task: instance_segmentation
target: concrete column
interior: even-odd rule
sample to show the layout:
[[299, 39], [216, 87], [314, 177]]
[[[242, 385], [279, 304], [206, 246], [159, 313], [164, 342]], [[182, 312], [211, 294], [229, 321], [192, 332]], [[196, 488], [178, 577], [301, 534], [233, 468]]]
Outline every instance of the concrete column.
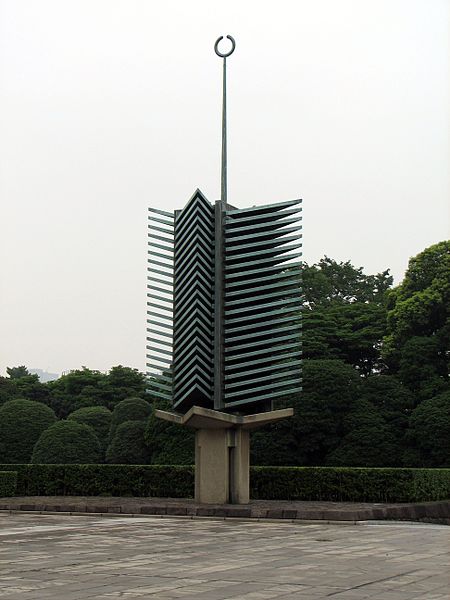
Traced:
[[293, 409], [290, 408], [251, 415], [235, 415], [201, 407], [193, 406], [185, 415], [158, 410], [154, 411], [157, 417], [173, 423], [190, 427], [196, 430], [195, 447], [195, 500], [200, 503], [219, 504], [231, 503], [240, 504], [247, 504], [249, 500], [249, 450], [250, 444], [249, 431], [265, 425], [293, 415]]
[[249, 477], [250, 455], [250, 440], [249, 431], [239, 427], [233, 430], [229, 430], [232, 439], [230, 441], [234, 442], [230, 452], [230, 499], [232, 504], [248, 504], [250, 499], [249, 492]]
[[195, 461], [196, 465], [195, 474], [195, 500], [200, 503], [219, 504], [229, 503], [229, 460], [228, 437], [226, 429], [196, 429], [195, 444]]

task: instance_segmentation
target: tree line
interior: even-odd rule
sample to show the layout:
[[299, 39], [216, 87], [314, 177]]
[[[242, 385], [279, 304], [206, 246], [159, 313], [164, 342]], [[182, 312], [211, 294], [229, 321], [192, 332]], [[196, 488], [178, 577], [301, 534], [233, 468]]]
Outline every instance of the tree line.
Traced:
[[[267, 427], [252, 434], [252, 464], [295, 465], [450, 467], [450, 241], [444, 241], [430, 247], [411, 259], [403, 281], [395, 288], [389, 270], [371, 276], [348, 262], [338, 262], [326, 256], [314, 265], [303, 264], [303, 393], [276, 403], [276, 407], [294, 406], [295, 417]], [[153, 415], [153, 407], [170, 408], [147, 392], [145, 375], [135, 369], [116, 365], [107, 374], [86, 368], [73, 371], [54, 381], [42, 383], [23, 366], [8, 368], [8, 377], [0, 377], [0, 463], [25, 462], [104, 462], [133, 464], [189, 464], [193, 462], [193, 433], [157, 419]]]

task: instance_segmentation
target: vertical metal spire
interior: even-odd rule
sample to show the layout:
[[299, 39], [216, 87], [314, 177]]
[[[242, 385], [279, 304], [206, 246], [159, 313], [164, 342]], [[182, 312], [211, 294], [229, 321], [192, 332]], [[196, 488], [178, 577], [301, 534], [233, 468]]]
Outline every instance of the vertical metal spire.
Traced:
[[234, 38], [229, 35], [225, 36], [231, 41], [232, 46], [229, 52], [223, 53], [218, 50], [218, 44], [223, 39], [223, 35], [217, 39], [214, 46], [215, 53], [219, 56], [223, 58], [223, 96], [222, 119], [222, 154], [221, 177], [221, 201], [226, 204], [227, 200], [227, 145], [226, 100], [226, 59], [234, 52], [236, 44]]

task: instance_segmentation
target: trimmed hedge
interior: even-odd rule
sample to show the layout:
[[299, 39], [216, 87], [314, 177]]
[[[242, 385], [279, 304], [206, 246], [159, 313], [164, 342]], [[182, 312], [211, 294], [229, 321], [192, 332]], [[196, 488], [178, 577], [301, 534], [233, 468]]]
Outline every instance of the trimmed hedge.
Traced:
[[[251, 467], [250, 495], [254, 499], [375, 502], [416, 502], [445, 500], [450, 499], [450, 469], [426, 469], [310, 467]], [[72, 464], [68, 465], [13, 465], [18, 474], [17, 494], [22, 496], [43, 495], [118, 496], [190, 498], [194, 496], [194, 466], [130, 465], [89, 465]], [[0, 464], [0, 470], [9, 466]]]
[[[17, 496], [56, 496], [60, 495], [87, 496], [125, 496], [148, 497], [192, 497], [194, 492], [194, 467], [190, 466], [131, 465], [81, 464], [67, 464], [63, 465], [51, 464], [28, 464], [24, 465], [14, 465], [17, 475]], [[4, 467], [0, 464], [0, 470]]]
[[15, 495], [17, 482], [17, 471], [0, 471], [0, 497], [11, 497]]
[[379, 468], [325, 467], [251, 467], [251, 498], [256, 499], [327, 501], [376, 502], [413, 502], [445, 500], [450, 499], [450, 469]]

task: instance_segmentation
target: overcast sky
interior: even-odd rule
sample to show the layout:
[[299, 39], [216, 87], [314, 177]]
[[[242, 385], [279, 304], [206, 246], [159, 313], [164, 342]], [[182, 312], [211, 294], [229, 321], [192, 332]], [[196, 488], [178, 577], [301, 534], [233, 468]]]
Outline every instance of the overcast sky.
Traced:
[[59, 373], [83, 365], [104, 371], [117, 363], [145, 369], [146, 221], [148, 205], [167, 210], [181, 208], [198, 186], [212, 202], [220, 196], [221, 61], [212, 51], [217, 36], [231, 34], [236, 38], [236, 51], [228, 61], [229, 164], [228, 199], [238, 207], [304, 198], [304, 259], [310, 263], [325, 255], [364, 267], [369, 274], [389, 268], [400, 283], [409, 258], [430, 245], [450, 237], [449, 198], [449, 0], [318, 0], [266, 1], [36, 0], [0, 0], [0, 374], [9, 366], [23, 364]]

